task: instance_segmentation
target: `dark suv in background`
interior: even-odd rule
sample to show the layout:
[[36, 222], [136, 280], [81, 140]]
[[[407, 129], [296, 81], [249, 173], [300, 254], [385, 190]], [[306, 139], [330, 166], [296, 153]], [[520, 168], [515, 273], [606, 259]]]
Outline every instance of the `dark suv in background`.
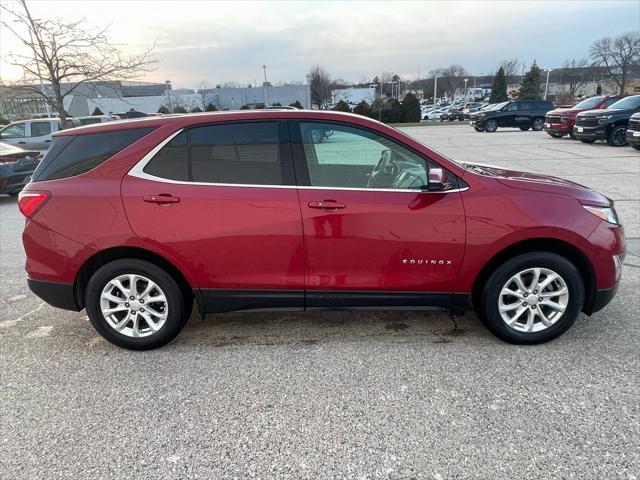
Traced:
[[640, 95], [635, 95], [624, 98], [616, 102], [608, 108], [603, 110], [590, 110], [578, 114], [573, 131], [575, 137], [584, 143], [593, 143], [597, 140], [607, 141], [610, 146], [622, 146], [626, 145], [626, 132], [629, 121], [631, 117], [634, 113], [640, 112]]
[[548, 112], [545, 119], [544, 131], [554, 138], [560, 138], [566, 135], [571, 135], [573, 138], [573, 129], [575, 122], [576, 116], [583, 111], [604, 109], [608, 108], [623, 97], [618, 96], [596, 96], [586, 99], [571, 107], [565, 108], [559, 108]]
[[544, 119], [547, 112], [553, 109], [553, 105], [551, 101], [519, 100], [521, 101], [512, 101], [496, 104], [492, 109], [484, 110], [478, 112], [470, 115], [470, 124], [478, 131], [495, 132], [498, 127], [515, 127], [525, 131], [530, 128], [535, 131], [541, 131], [544, 127]]
[[640, 151], [640, 113], [635, 113], [630, 118], [626, 132], [626, 138], [628, 143], [630, 143], [633, 148]]

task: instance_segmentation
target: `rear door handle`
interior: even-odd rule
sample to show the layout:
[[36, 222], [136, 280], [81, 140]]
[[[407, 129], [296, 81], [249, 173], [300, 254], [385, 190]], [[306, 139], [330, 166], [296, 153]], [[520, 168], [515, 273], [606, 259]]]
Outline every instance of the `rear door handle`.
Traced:
[[307, 204], [309, 208], [329, 210], [335, 210], [342, 209], [346, 208], [346, 204], [342, 202], [338, 202], [333, 200], [327, 200], [323, 201], [312, 201]]
[[145, 202], [161, 204], [171, 204], [180, 202], [180, 198], [173, 196], [169, 194], [160, 194], [156, 195], [148, 195], [143, 197]]

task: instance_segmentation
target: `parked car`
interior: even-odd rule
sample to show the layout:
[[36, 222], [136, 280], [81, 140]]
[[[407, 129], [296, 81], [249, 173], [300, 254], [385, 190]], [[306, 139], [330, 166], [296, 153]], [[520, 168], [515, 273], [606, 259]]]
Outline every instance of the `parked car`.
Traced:
[[449, 113], [447, 118], [450, 122], [455, 120], [459, 120], [460, 121], [464, 120], [464, 113], [463, 111], [464, 107], [460, 105], [449, 109]]
[[423, 120], [435, 120], [439, 119], [443, 112], [443, 110], [439, 109], [432, 109], [423, 113]]
[[472, 103], [467, 103], [463, 109], [463, 113], [464, 119], [468, 120], [470, 118], [470, 114], [474, 112], [476, 112], [482, 109], [485, 105], [485, 104], [477, 102], [470, 102]]
[[478, 131], [495, 132], [498, 127], [516, 127], [523, 131], [531, 129], [535, 131], [541, 131], [544, 127], [544, 120], [546, 113], [553, 108], [552, 102], [543, 100], [536, 101], [532, 100], [518, 100], [516, 101], [509, 101], [498, 104], [491, 110], [483, 110], [470, 115], [470, 124]]
[[[32, 119], [13, 122], [0, 129], [0, 141], [4, 142], [11, 145], [15, 145], [25, 149], [43, 151], [48, 149], [51, 143], [51, 134], [61, 130], [61, 123], [59, 118], [42, 118], [40, 119]], [[68, 121], [71, 126], [79, 126], [79, 124], [75, 119], [69, 118]]]
[[624, 146], [626, 143], [626, 131], [629, 119], [635, 113], [640, 111], [640, 95], [626, 97], [617, 101], [608, 108], [603, 110], [591, 110], [582, 112], [577, 115], [573, 131], [575, 137], [584, 143], [593, 143], [597, 140], [601, 140], [605, 141], [612, 146]]
[[78, 123], [81, 126], [93, 124], [103, 123], [111, 121], [115, 121], [120, 120], [120, 117], [116, 115], [93, 115], [89, 116], [75, 117], [75, 119]]
[[32, 174], [39, 162], [41, 157], [40, 151], [36, 150], [26, 150], [14, 145], [0, 142], [0, 194], [17, 195], [29, 181]]
[[[590, 314], [601, 309], [616, 295], [625, 251], [623, 231], [610, 198], [577, 184], [549, 176], [454, 162], [396, 129], [364, 117], [336, 112], [250, 110], [107, 123], [56, 133], [53, 144], [20, 197], [18, 206], [26, 219], [23, 235], [28, 283], [32, 291], [51, 305], [72, 310], [85, 308], [95, 329], [114, 344], [133, 349], [151, 349], [171, 341], [186, 323], [194, 302], [202, 313], [263, 309], [456, 308], [471, 304], [496, 336], [511, 343], [533, 344], [551, 340], [567, 330], [581, 311]], [[313, 131], [330, 129], [336, 141], [330, 146], [314, 142]]]
[[628, 143], [636, 150], [640, 150], [640, 113], [634, 113], [630, 118], [626, 132], [626, 138]]
[[566, 135], [573, 135], [573, 129], [576, 117], [578, 113], [589, 110], [606, 109], [623, 97], [618, 96], [594, 96], [580, 102], [574, 106], [555, 109], [548, 112], [545, 118], [544, 130], [551, 136], [555, 138], [561, 138]]

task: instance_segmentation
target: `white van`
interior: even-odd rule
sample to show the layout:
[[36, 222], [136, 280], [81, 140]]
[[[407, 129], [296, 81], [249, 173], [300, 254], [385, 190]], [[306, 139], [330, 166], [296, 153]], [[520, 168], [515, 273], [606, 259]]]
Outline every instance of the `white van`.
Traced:
[[[37, 150], [42, 151], [48, 149], [51, 143], [51, 134], [60, 130], [60, 118], [43, 118], [41, 119], [32, 119], [13, 122], [0, 129], [0, 141], [29, 150]], [[67, 120], [71, 127], [79, 126], [79, 124], [75, 119], [69, 118]]]

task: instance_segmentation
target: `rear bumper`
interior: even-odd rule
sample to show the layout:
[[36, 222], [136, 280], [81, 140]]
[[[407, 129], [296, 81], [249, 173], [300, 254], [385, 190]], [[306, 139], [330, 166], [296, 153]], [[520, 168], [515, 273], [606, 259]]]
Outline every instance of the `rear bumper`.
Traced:
[[68, 310], [77, 311], [81, 310], [76, 301], [73, 284], [68, 284], [36, 280], [29, 278], [27, 280], [30, 290], [48, 304], [57, 308]]

